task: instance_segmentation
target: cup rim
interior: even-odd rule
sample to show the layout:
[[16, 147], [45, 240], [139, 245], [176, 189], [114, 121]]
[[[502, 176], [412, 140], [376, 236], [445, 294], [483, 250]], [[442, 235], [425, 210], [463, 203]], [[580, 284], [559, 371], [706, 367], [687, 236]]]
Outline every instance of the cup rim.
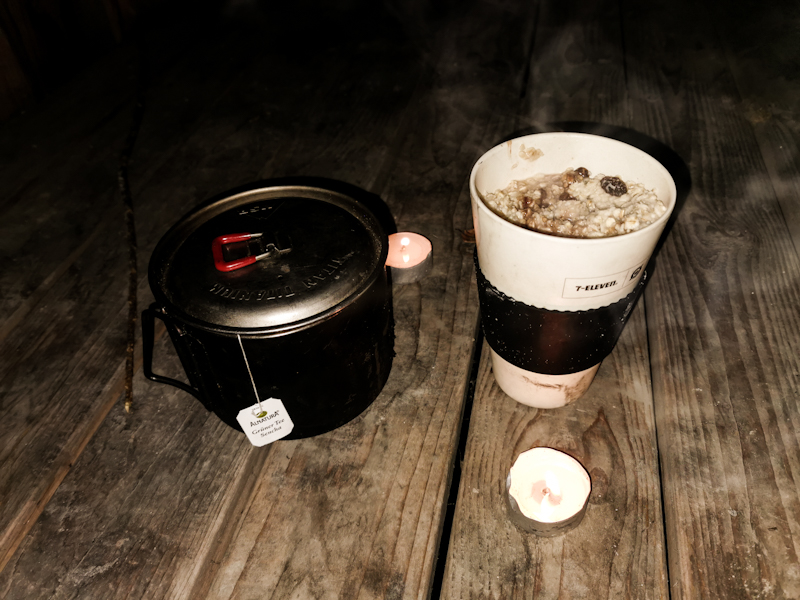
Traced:
[[[643, 236], [652, 228], [659, 227], [670, 218], [677, 202], [677, 190], [673, 177], [663, 164], [651, 155], [636, 147], [612, 138], [600, 135], [576, 132], [545, 132], [512, 138], [497, 145], [487, 151], [477, 160], [472, 169], [469, 180], [470, 195], [479, 208], [487, 212], [490, 218], [521, 230], [521, 235], [544, 236], [553, 243], [578, 244], [584, 245], [609, 243], [609, 241], [621, 238], [629, 239], [633, 236]], [[654, 164], [655, 168], [663, 173], [668, 184], [670, 201], [665, 213], [655, 221], [636, 231], [612, 236], [589, 238], [561, 236], [534, 230], [512, 222], [499, 215], [489, 207], [477, 189], [475, 182], [479, 168], [486, 160], [496, 153], [504, 151], [507, 145], [514, 142], [520, 142], [543, 138], [580, 138], [596, 140], [602, 140], [607, 144], [622, 146]]]

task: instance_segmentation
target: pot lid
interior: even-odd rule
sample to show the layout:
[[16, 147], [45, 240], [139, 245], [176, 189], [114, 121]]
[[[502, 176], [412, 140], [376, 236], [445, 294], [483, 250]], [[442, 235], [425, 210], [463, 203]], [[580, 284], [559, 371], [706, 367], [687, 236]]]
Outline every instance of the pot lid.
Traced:
[[346, 195], [325, 189], [303, 186], [274, 186], [249, 190], [212, 201], [186, 215], [159, 242], [150, 261], [149, 280], [155, 296], [167, 312], [198, 326], [222, 331], [259, 330], [265, 333], [280, 333], [330, 316], [364, 292], [384, 270], [388, 244], [386, 236], [376, 219], [366, 207]]

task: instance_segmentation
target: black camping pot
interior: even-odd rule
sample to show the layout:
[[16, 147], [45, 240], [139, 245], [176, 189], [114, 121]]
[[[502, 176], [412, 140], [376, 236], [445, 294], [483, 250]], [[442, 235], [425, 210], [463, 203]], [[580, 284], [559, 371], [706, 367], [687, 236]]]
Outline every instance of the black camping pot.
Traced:
[[[177, 386], [195, 396], [229, 426], [241, 430], [236, 414], [263, 399], [280, 398], [295, 427], [285, 439], [309, 437], [329, 431], [355, 418], [375, 400], [389, 376], [393, 354], [394, 331], [391, 291], [385, 267], [389, 240], [371, 210], [345, 193], [309, 186], [275, 184], [221, 196], [187, 214], [163, 236], [154, 251], [149, 266], [149, 281], [156, 302], [143, 313], [144, 374], [151, 380]], [[153, 373], [152, 360], [155, 317], [164, 322], [188, 378], [189, 384]]]

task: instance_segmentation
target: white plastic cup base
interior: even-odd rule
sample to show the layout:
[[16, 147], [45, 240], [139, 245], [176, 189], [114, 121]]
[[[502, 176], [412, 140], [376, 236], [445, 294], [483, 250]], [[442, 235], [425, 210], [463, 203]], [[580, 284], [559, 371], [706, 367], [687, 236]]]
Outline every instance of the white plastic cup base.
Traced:
[[494, 376], [500, 388], [509, 396], [517, 402], [536, 408], [549, 409], [562, 407], [575, 401], [586, 392], [593, 380], [598, 370], [600, 363], [577, 373], [562, 375], [553, 375], [541, 374], [525, 370], [514, 365], [499, 356], [494, 350], [490, 348]]

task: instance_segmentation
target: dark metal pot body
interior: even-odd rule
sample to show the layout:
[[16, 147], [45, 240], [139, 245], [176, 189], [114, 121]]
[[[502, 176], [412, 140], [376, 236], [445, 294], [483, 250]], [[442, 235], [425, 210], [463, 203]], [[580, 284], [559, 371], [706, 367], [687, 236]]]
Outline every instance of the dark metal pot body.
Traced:
[[[374, 401], [388, 378], [392, 363], [394, 338], [391, 291], [385, 268], [387, 237], [369, 211], [349, 197], [325, 190], [298, 186], [256, 189], [212, 201], [181, 220], [160, 242], [151, 259], [149, 277], [156, 301], [143, 315], [144, 371], [150, 379], [174, 385], [192, 394], [229, 426], [241, 430], [236, 418], [238, 412], [270, 397], [281, 399], [295, 426], [286, 439], [309, 437], [330, 431], [355, 418]], [[239, 233], [242, 228], [264, 230], [256, 248], [253, 241], [234, 247], [235, 258], [273, 252], [273, 256], [227, 273], [218, 270], [210, 253], [212, 241], [222, 234]], [[152, 373], [153, 319], [163, 319], [191, 385]]]

